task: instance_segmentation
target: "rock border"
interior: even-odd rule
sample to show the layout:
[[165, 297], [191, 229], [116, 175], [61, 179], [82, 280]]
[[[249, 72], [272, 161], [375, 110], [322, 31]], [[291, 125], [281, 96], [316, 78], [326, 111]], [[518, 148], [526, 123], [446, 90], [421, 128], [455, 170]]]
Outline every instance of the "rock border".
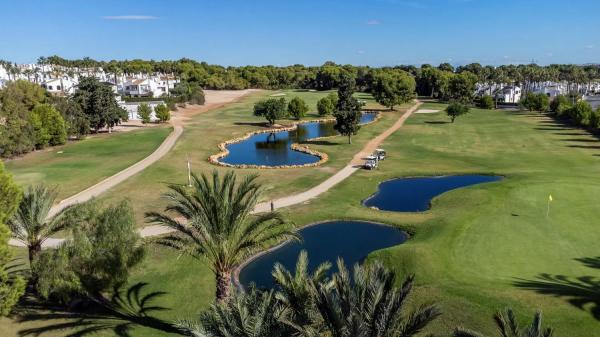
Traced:
[[[228, 145], [241, 142], [257, 134], [290, 131], [297, 129], [298, 125], [308, 123], [325, 123], [335, 121], [335, 118], [330, 117], [319, 119], [296, 121], [291, 126], [251, 131], [240, 137], [228, 140], [218, 144], [220, 152], [208, 157], [208, 162], [215, 165], [231, 168], [250, 169], [273, 169], [294, 168], [315, 167], [319, 166], [328, 161], [329, 157], [327, 153], [311, 149], [308, 145], [301, 145], [298, 143], [294, 143], [289, 147], [293, 150], [318, 157], [319, 161], [312, 163], [297, 165], [283, 165], [271, 166], [263, 165], [241, 164], [230, 164], [218, 161], [229, 154]], [[363, 124], [361, 126], [369, 125], [378, 121], [383, 115], [377, 111], [364, 111], [361, 113], [375, 113], [376, 115], [373, 120]], [[339, 136], [336, 135], [313, 138], [308, 141], [324, 139]]]

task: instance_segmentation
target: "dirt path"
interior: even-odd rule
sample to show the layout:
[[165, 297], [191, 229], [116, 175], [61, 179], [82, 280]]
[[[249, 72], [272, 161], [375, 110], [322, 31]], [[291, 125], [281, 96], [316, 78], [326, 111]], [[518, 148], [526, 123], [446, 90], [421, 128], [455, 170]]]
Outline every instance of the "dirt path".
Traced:
[[[417, 103], [406, 111], [392, 126], [366, 144], [360, 152], [355, 155], [348, 165], [318, 185], [306, 191], [296, 194], [274, 200], [273, 203], [275, 208], [287, 207], [305, 202], [318, 196], [327, 191], [350, 176], [361, 167], [365, 157], [373, 153], [375, 149], [379, 147], [385, 139], [402, 127], [404, 123], [420, 106], [422, 102], [417, 101]], [[153, 154], [143, 160], [107, 179], [114, 179], [114, 181], [106, 184], [105, 189], [101, 188], [97, 188], [89, 193], [101, 191], [105, 191], [143, 169], [134, 170], [133, 173], [125, 174], [123, 178], [112, 178], [117, 176], [149, 158], [161, 149], [163, 145], [168, 146], [167, 150], [144, 167], [145, 168], [168, 152], [180, 135], [183, 129], [181, 125], [190, 117], [190, 112], [186, 113], [185, 110], [178, 120], [174, 118], [174, 131]], [[151, 237], [166, 234], [172, 231], [170, 228], [158, 225], [150, 225], [139, 230], [142, 237]], [[271, 208], [271, 201], [258, 204], [252, 213], [268, 212]], [[44, 242], [44, 247], [56, 247], [64, 240], [51, 238]], [[104, 182], [104, 181], [68, 199], [74, 198], [71, 203], [89, 200], [93, 195], [84, 200], [85, 194], [79, 199], [75, 197], [87, 191]], [[180, 134], [175, 137], [171, 145], [165, 143], [176, 131], [180, 127]], [[19, 242], [11, 239], [10, 244], [17, 246], [24, 246]], [[226, 104], [221, 102], [220, 104], [207, 109], [205, 111]]]
[[356, 154], [350, 163], [350, 165], [360, 165], [364, 162], [364, 158], [370, 155], [382, 144], [385, 139], [402, 127], [405, 122], [423, 103], [418, 100], [415, 105], [408, 109], [392, 126], [376, 137], [367, 143], [360, 152]]
[[[206, 90], [205, 95], [206, 101], [204, 105], [192, 105], [174, 112], [170, 122], [173, 126], [173, 130], [155, 151], [148, 156], [123, 170], [72, 196], [62, 200], [50, 209], [49, 216], [53, 216], [65, 208], [74, 204], [84, 202], [100, 195], [136, 174], [142, 171], [160, 159], [171, 150], [183, 132], [184, 126], [189, 119], [193, 116], [214, 109], [219, 108], [229, 103], [235, 102], [250, 93], [257, 90], [228, 90], [222, 91]], [[53, 247], [58, 245], [63, 240], [50, 238], [44, 244], [45, 247]], [[24, 246], [21, 242], [11, 239], [9, 243], [15, 246]]]
[[87, 201], [98, 196], [136, 174], [140, 172], [157, 161], [169, 152], [184, 131], [182, 125], [175, 125], [172, 132], [169, 134], [156, 150], [148, 156], [123, 170], [76, 194], [72, 196], [62, 200], [49, 211], [49, 216], [53, 216], [65, 208], [69, 206]]
[[[276, 209], [303, 203], [318, 196], [327, 191], [350, 176], [355, 172], [361, 168], [365, 157], [373, 153], [375, 149], [379, 147], [384, 140], [396, 131], [403, 126], [404, 122], [419, 108], [422, 103], [418, 101], [415, 105], [409, 109], [389, 128], [366, 144], [360, 152], [356, 154], [349, 164], [329, 178], [318, 185], [306, 191], [289, 196], [273, 200], [273, 204]], [[142, 228], [140, 232], [143, 237], [162, 235], [171, 232], [169, 228], [158, 225], [153, 225]], [[253, 213], [267, 212], [271, 210], [271, 201], [258, 204], [254, 209]]]

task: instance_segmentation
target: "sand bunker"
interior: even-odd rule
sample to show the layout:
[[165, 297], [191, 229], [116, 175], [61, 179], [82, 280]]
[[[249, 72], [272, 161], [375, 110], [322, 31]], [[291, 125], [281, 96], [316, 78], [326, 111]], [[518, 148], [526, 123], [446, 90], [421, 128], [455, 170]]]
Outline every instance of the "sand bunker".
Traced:
[[440, 111], [441, 110], [429, 109], [421, 109], [415, 112], [415, 113], [419, 114], [423, 114], [436, 113]]

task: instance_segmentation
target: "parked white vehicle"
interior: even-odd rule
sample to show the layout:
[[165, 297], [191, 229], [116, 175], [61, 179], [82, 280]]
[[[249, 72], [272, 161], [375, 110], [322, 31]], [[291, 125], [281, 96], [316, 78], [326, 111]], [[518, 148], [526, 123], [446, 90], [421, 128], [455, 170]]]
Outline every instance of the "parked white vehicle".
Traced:
[[378, 160], [385, 160], [386, 156], [386, 151], [383, 149], [376, 149], [374, 153], [374, 156], [376, 156]]
[[373, 156], [368, 156], [364, 165], [364, 168], [371, 170], [376, 169], [378, 166], [378, 161], [377, 157]]

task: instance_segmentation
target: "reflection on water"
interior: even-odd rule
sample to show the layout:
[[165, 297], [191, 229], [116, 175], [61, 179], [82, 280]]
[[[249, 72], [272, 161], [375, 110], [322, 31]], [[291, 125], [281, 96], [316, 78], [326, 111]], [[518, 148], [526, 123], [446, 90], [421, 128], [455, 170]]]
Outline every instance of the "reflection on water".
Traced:
[[[371, 252], [403, 243], [407, 238], [406, 234], [396, 228], [368, 222], [354, 221], [334, 221], [319, 224], [299, 230], [303, 242], [294, 242], [286, 244], [253, 260], [240, 271], [239, 278], [240, 283], [245, 287], [253, 283], [260, 288], [273, 288], [273, 283], [271, 273], [276, 262], [280, 263], [289, 270], [294, 271], [297, 258], [301, 250], [306, 250], [308, 254], [310, 271], [322, 263], [328, 261], [334, 266], [338, 257], [343, 258], [346, 265], [351, 266], [361, 261]], [[331, 268], [330, 273], [336, 272], [336, 268]]]
[[[222, 162], [235, 165], [262, 165], [269, 166], [292, 165], [300, 165], [314, 163], [319, 161], [319, 157], [305, 153], [292, 150], [290, 146], [294, 143], [300, 143], [314, 138], [332, 136], [338, 134], [334, 129], [334, 122], [321, 123], [315, 122], [299, 124], [295, 130], [269, 133], [256, 134], [241, 142], [228, 145], [229, 154], [219, 160]], [[361, 118], [361, 125], [375, 120], [376, 114], [374, 113], [364, 113]]]

